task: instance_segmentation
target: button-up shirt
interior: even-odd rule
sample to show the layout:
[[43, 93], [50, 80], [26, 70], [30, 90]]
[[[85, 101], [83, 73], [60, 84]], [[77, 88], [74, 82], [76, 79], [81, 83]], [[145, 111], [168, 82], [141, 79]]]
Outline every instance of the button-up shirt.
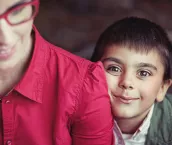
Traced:
[[79, 145], [112, 145], [113, 121], [111, 114], [110, 104], [105, 76], [103, 70], [102, 63], [92, 63], [87, 60], [83, 59], [49, 43], [41, 37], [34, 26], [35, 43], [32, 57], [26, 72], [20, 81], [8, 95], [3, 97], [0, 104], [0, 145]]

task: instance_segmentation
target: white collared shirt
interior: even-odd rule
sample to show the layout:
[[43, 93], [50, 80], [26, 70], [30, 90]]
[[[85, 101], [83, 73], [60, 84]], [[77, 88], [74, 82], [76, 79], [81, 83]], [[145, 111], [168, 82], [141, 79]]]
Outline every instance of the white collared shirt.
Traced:
[[150, 124], [151, 119], [153, 112], [154, 106], [153, 104], [147, 116], [141, 125], [134, 134], [125, 134], [121, 133], [121, 132], [116, 122], [117, 121], [114, 121], [115, 125], [114, 126], [114, 131], [115, 141], [115, 145], [144, 145], [146, 140], [146, 135], [147, 135]]

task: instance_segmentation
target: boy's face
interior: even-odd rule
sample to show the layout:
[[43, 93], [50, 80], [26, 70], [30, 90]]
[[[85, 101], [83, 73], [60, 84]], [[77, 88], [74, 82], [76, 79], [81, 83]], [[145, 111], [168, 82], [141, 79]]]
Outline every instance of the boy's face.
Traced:
[[108, 84], [112, 108], [113, 113], [117, 120], [118, 119], [143, 118], [146, 116], [150, 108], [154, 104], [155, 100], [159, 102], [163, 100], [166, 92], [171, 83], [170, 80], [165, 82], [163, 81], [164, 69], [163, 65], [161, 61], [160, 57], [157, 52], [151, 51], [148, 53], [136, 53], [135, 50], [130, 50], [129, 48], [117, 46], [111, 46], [105, 49], [107, 50], [101, 60], [103, 62], [106, 73], [107, 80]]
[[[15, 26], [10, 25], [5, 18], [0, 18], [0, 68], [2, 69], [11, 68], [15, 66], [17, 64], [23, 61], [27, 56], [29, 50], [31, 46], [31, 33], [33, 21], [32, 19], [24, 23], [17, 25], [13, 25]], [[26, 2], [32, 1], [30, 0], [0, 0], [0, 15], [1, 17], [4, 13], [8, 14], [9, 11]], [[27, 18], [31, 13], [31, 6], [26, 6], [28, 7], [23, 7], [18, 9], [14, 11], [8, 15], [8, 19], [12, 22], [15, 23], [19, 21], [20, 21], [26, 17]]]

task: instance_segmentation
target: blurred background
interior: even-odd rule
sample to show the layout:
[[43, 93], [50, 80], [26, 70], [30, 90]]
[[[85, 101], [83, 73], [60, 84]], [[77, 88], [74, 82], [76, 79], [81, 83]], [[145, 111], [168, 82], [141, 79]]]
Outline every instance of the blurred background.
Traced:
[[[93, 51], [96, 42], [99, 36], [104, 30], [104, 29], [115, 21], [127, 16], [134, 16], [143, 17], [151, 20], [161, 25], [167, 32], [172, 41], [172, 0], [40, 0], [41, 2], [40, 7], [40, 11], [35, 21], [35, 24], [42, 35], [46, 39], [52, 43], [65, 49], [75, 54], [89, 59]], [[172, 86], [169, 91], [172, 93]]]

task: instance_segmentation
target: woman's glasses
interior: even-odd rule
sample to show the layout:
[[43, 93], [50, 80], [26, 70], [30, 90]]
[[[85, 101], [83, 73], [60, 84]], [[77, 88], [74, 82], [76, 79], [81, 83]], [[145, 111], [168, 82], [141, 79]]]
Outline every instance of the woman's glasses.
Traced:
[[38, 12], [39, 6], [39, 0], [32, 0], [31, 2], [27, 2], [19, 5], [11, 9], [4, 13], [5, 14], [0, 15], [0, 19], [3, 18], [9, 23], [7, 24], [13, 25], [11, 26], [16, 25], [18, 25], [28, 21], [35, 17]]

